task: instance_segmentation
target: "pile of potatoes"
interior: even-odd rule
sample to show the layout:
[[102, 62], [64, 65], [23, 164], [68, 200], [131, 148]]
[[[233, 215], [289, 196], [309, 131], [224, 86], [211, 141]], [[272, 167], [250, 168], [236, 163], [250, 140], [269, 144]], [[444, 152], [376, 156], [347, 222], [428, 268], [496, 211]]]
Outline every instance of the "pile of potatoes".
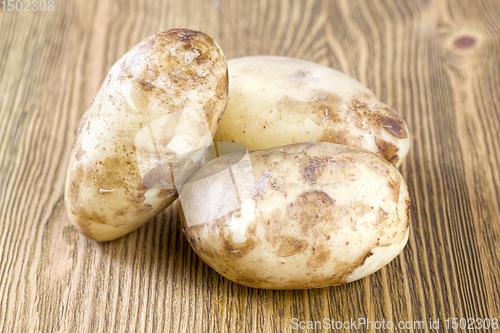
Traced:
[[99, 90], [96, 97], [80, 121], [75, 142], [70, 158], [65, 187], [65, 203], [70, 220], [83, 235], [98, 241], [110, 241], [135, 230], [170, 205], [179, 197], [181, 218], [187, 239], [196, 253], [209, 265], [226, 278], [246, 286], [271, 289], [294, 289], [333, 286], [356, 280], [375, 272], [397, 256], [408, 241], [410, 200], [405, 181], [397, 169], [407, 155], [410, 145], [408, 129], [402, 117], [393, 109], [378, 100], [371, 91], [352, 78], [330, 68], [298, 59], [266, 56], [238, 58], [227, 61], [220, 47], [205, 33], [184, 29], [172, 29], [147, 38], [133, 48], [114, 64]]

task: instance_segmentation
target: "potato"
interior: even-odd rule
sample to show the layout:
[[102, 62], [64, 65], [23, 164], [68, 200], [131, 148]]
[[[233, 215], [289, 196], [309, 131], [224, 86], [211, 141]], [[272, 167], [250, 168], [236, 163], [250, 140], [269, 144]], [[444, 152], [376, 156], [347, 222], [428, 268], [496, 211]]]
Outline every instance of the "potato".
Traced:
[[202, 32], [180, 29], [157, 33], [145, 39], [133, 48], [114, 64], [99, 90], [94, 100], [80, 121], [76, 139], [70, 158], [65, 187], [65, 202], [70, 220], [82, 234], [94, 240], [105, 241], [115, 239], [134, 230], [159, 213], [177, 198], [176, 188], [181, 184], [200, 166], [207, 148], [210, 144], [227, 102], [228, 90], [227, 64], [222, 51], [214, 41]]
[[293, 289], [322, 287], [342, 284], [359, 279], [381, 268], [397, 256], [408, 240], [410, 200], [405, 180], [394, 166], [379, 156], [363, 149], [323, 142], [319, 143], [301, 143], [245, 153], [233, 153], [211, 161], [196, 171], [183, 188], [180, 197], [181, 206], [180, 213], [187, 239], [196, 253], [209, 265], [226, 278], [246, 286], [269, 289]]
[[249, 150], [263, 149], [301, 142], [330, 142], [364, 148], [380, 155], [398, 167], [406, 156], [411, 145], [407, 127], [402, 117], [393, 109], [378, 100], [371, 91], [354, 79], [336, 70], [310, 62], [291, 58], [267, 56], [255, 56], [232, 59], [228, 61], [230, 79], [229, 100], [224, 117], [215, 135], [215, 141], [238, 142], [246, 145]]

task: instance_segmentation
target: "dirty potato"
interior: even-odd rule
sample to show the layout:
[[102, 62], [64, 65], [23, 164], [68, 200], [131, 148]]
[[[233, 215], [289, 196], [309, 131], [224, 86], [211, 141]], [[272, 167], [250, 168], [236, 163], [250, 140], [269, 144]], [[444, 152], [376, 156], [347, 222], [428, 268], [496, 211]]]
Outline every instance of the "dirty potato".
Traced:
[[394, 166], [379, 156], [363, 149], [324, 142], [320, 143], [301, 143], [245, 153], [233, 153], [211, 161], [196, 171], [183, 188], [180, 196], [181, 206], [180, 213], [187, 239], [196, 253], [209, 265], [226, 278], [246, 286], [270, 289], [293, 289], [322, 287], [342, 284], [359, 279], [376, 271], [396, 257], [408, 240], [410, 200], [405, 180]]
[[245, 144], [249, 150], [263, 149], [301, 142], [330, 142], [363, 148], [381, 155], [395, 166], [399, 166], [407, 154], [410, 146], [408, 129], [402, 117], [392, 108], [378, 100], [371, 91], [354, 79], [336, 70], [310, 62], [291, 58], [267, 56], [255, 56], [232, 59], [228, 61], [229, 77], [229, 100], [224, 117], [215, 135], [215, 141], [236, 142]]
[[227, 102], [228, 90], [227, 64], [222, 51], [214, 41], [202, 32], [180, 29], [175, 29], [153, 35], [137, 45], [116, 62], [106, 77], [94, 100], [80, 121], [76, 140], [70, 158], [65, 187], [65, 203], [70, 219], [80, 232], [90, 238], [100, 241], [108, 241], [124, 235], [137, 228], [160, 212], [177, 198], [177, 188], [201, 165], [206, 149], [210, 144]]

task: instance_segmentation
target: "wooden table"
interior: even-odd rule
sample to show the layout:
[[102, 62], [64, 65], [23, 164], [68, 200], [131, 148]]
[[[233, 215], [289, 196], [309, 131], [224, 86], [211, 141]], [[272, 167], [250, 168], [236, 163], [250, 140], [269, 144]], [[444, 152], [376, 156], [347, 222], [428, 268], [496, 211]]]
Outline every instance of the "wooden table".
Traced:
[[[420, 0], [270, 1], [189, 0], [175, 1], [114, 0], [53, 0], [53, 10], [30, 12], [0, 11], [0, 332], [262, 332], [329, 331], [323, 320], [336, 323], [362, 318], [372, 321], [374, 326], [392, 322], [396, 333], [398, 325], [418, 326], [422, 320], [426, 327], [414, 331], [437, 332], [428, 322], [440, 320], [440, 332], [448, 331], [445, 319], [471, 319], [500, 318], [500, 2], [495, 0], [457, 1]], [[314, 290], [276, 291], [246, 288], [224, 279], [195, 256], [180, 229], [177, 203], [142, 228], [116, 241], [101, 244], [84, 238], [70, 224], [63, 205], [63, 190], [67, 161], [78, 120], [89, 104], [110, 67], [125, 51], [150, 34], [173, 27], [186, 27], [204, 31], [218, 42], [228, 58], [265, 54], [295, 57], [334, 67], [358, 79], [405, 117], [412, 135], [412, 150], [400, 169], [408, 183], [412, 200], [411, 231], [408, 245], [400, 256], [374, 275], [348, 285]], [[322, 321], [322, 329], [307, 329], [308, 321]], [[24, 8], [32, 0], [12, 4]], [[358, 331], [380, 331], [364, 327]]]

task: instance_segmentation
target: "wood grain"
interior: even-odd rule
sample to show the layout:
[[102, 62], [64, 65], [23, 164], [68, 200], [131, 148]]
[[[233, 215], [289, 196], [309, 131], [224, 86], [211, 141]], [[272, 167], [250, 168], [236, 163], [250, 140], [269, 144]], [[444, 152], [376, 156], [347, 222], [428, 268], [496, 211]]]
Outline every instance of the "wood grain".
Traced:
[[[449, 331], [442, 321], [448, 318], [500, 318], [500, 90], [500, 1], [414, 0], [270, 1], [189, 0], [181, 1], [111, 0], [69, 1], [55, 0], [54, 12], [0, 12], [0, 332], [260, 332], [331, 331], [318, 329], [292, 330], [292, 319], [320, 321], [327, 317], [339, 322], [363, 317], [375, 321], [425, 321], [426, 327], [417, 331], [432, 332], [427, 321], [441, 319], [441, 332]], [[412, 150], [400, 169], [408, 183], [413, 205], [410, 241], [401, 255], [376, 274], [345, 286], [303, 291], [274, 291], [245, 288], [223, 278], [197, 258], [180, 230], [177, 203], [140, 229], [116, 241], [102, 244], [85, 239], [71, 225], [64, 210], [63, 189], [67, 160], [79, 118], [90, 103], [109, 68], [125, 51], [150, 34], [173, 27], [185, 27], [205, 31], [220, 44], [228, 58], [264, 54], [302, 58], [344, 71], [372, 89], [378, 97], [399, 111], [406, 119], [412, 135]]]

